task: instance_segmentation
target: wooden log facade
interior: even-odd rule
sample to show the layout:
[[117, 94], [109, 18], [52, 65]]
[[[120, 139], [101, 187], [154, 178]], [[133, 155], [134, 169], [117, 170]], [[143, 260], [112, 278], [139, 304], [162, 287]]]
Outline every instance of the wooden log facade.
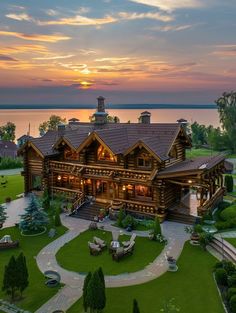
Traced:
[[78, 196], [91, 196], [111, 206], [115, 203], [121, 203], [128, 211], [150, 216], [165, 216], [171, 206], [181, 203], [182, 196], [191, 189], [195, 190], [199, 200], [198, 213], [200, 215], [207, 211], [221, 199], [224, 192], [222, 175], [224, 171], [224, 159], [222, 155], [186, 160], [185, 150], [191, 147], [191, 141], [181, 124], [176, 123], [168, 124], [149, 123], [148, 118], [142, 123], [107, 123], [99, 117], [99, 122], [89, 123], [82, 123], [78, 122], [61, 127], [56, 131], [49, 131], [41, 138], [32, 138], [21, 147], [19, 152], [23, 155], [24, 163], [25, 193], [29, 192], [35, 189], [48, 189], [51, 194], [62, 193], [71, 200]]

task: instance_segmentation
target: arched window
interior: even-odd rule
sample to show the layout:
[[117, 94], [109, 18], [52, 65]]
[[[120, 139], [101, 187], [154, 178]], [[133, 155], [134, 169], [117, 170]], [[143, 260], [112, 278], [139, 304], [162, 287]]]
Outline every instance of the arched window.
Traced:
[[104, 146], [100, 145], [97, 151], [97, 159], [103, 161], [107, 161], [114, 162], [116, 161], [116, 157], [113, 156]]

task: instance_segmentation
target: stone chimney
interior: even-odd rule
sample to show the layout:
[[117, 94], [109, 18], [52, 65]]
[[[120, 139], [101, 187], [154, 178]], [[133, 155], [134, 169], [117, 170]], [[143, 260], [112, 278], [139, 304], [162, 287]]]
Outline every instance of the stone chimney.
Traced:
[[66, 126], [65, 124], [59, 124], [58, 127], [58, 136], [63, 136], [65, 132]]
[[74, 126], [75, 125], [79, 125], [79, 119], [75, 118], [72, 118], [68, 120], [69, 123], [67, 124]]
[[100, 95], [97, 99], [98, 101], [97, 110], [94, 114], [95, 122], [97, 124], [103, 124], [107, 123], [107, 117], [108, 113], [105, 112], [105, 98], [101, 96]]
[[143, 111], [145, 112], [142, 112], [139, 118], [139, 123], [146, 124], [150, 124], [151, 122], [151, 113], [147, 111]]

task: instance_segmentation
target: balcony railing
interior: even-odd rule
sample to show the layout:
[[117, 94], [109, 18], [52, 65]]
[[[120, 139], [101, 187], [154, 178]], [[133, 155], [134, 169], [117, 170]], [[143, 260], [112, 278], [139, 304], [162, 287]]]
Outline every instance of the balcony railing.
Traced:
[[222, 199], [225, 192], [225, 188], [221, 188], [223, 187], [219, 188], [218, 188], [214, 194], [213, 194], [211, 198], [205, 201], [203, 205], [198, 207], [198, 211], [200, 215], [204, 214], [204, 213], [213, 208], [214, 208], [217, 203]]
[[120, 181], [136, 182], [137, 181], [142, 183], [146, 182], [146, 183], [154, 178], [153, 172], [143, 171], [138, 170], [120, 169], [114, 169], [116, 168], [109, 169], [94, 165], [95, 166], [88, 165], [69, 163], [60, 162], [56, 161], [50, 161], [50, 170], [55, 171], [61, 173], [66, 173], [71, 175], [75, 175], [82, 176], [85, 178], [112, 178], [113, 180]]
[[153, 203], [147, 203], [145, 204], [141, 202], [137, 201], [125, 200], [120, 199], [116, 199], [114, 200], [123, 204], [124, 207], [125, 205], [126, 210], [131, 212], [148, 215], [153, 216], [157, 213], [156, 205]]

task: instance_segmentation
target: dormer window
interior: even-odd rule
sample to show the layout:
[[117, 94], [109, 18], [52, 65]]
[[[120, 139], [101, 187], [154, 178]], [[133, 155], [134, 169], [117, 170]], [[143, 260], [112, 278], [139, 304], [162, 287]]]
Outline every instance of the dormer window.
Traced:
[[138, 167], [149, 168], [151, 167], [151, 160], [149, 155], [145, 154], [141, 154], [137, 159], [137, 163]]
[[116, 159], [106, 148], [101, 145], [100, 145], [97, 152], [97, 159], [102, 161], [106, 161], [115, 162], [116, 160]]
[[76, 152], [69, 149], [65, 149], [64, 152], [64, 158], [68, 160], [78, 160], [79, 158], [79, 154]]

